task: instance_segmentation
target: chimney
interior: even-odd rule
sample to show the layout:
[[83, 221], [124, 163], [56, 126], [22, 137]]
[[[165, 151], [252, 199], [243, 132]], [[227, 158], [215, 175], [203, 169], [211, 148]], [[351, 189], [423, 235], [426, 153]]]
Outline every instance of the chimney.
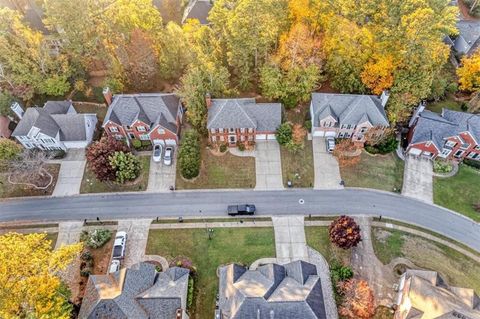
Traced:
[[380, 97], [381, 103], [383, 108], [385, 108], [386, 105], [388, 101], [390, 94], [388, 90], [384, 90], [381, 95]]
[[105, 87], [103, 90], [103, 94], [106, 102], [108, 107], [109, 106], [110, 106], [112, 102], [113, 96], [113, 95], [109, 87]]
[[421, 101], [418, 106], [415, 110], [409, 122], [409, 127], [412, 127], [414, 124], [415, 126], [416, 121], [420, 115], [424, 110], [426, 106], [426, 102], [425, 101]]
[[16, 114], [19, 119], [22, 119], [23, 117], [24, 111], [18, 102], [13, 102], [10, 107], [12, 111]]
[[205, 96], [205, 98], [207, 109], [211, 107], [212, 103], [212, 101], [210, 93], [206, 93]]

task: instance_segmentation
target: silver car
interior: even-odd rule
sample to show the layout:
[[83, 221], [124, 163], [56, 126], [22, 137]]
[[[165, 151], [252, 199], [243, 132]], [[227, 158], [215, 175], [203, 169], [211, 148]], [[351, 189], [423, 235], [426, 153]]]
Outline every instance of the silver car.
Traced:
[[109, 269], [109, 273], [113, 273], [119, 270], [120, 268], [120, 261], [115, 259], [113, 260], [112, 261]]
[[162, 158], [163, 149], [162, 145], [159, 144], [155, 144], [153, 148], [152, 158], [154, 162], [161, 162]]
[[333, 137], [327, 137], [326, 140], [326, 149], [328, 153], [332, 153], [335, 148], [335, 141]]
[[173, 157], [173, 147], [169, 146], [165, 148], [164, 158], [163, 163], [168, 166], [172, 165]]

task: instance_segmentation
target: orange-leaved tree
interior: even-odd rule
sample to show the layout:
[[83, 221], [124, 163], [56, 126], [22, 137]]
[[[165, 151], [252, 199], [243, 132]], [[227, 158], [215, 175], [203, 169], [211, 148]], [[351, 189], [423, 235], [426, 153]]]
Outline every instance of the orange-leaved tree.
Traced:
[[339, 293], [342, 295], [342, 302], [339, 308], [339, 314], [347, 318], [356, 319], [367, 319], [372, 318], [375, 313], [375, 302], [373, 292], [365, 280], [350, 279], [339, 283], [338, 288]]

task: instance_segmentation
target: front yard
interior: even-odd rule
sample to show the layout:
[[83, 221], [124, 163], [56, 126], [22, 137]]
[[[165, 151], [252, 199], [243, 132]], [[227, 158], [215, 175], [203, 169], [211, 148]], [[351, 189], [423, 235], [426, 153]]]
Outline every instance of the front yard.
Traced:
[[378, 189], [388, 191], [398, 192], [402, 189], [404, 166], [404, 162], [397, 157], [395, 153], [391, 153], [386, 155], [371, 155], [365, 152], [362, 152], [360, 161], [356, 164], [351, 166], [340, 167], [341, 176], [345, 183], [345, 187], [357, 187]]
[[8, 172], [0, 171], [0, 198], [18, 197], [31, 196], [40, 196], [51, 195], [55, 187], [59, 172], [60, 168], [60, 164], [47, 164], [46, 167], [47, 171], [52, 175], [54, 179], [51, 185], [45, 190], [41, 189], [36, 189], [32, 187], [25, 185], [16, 185], [9, 183], [8, 178]]
[[342, 249], [337, 247], [330, 242], [328, 228], [327, 226], [305, 226], [305, 232], [307, 243], [307, 245], [311, 247], [321, 253], [330, 265], [335, 261], [339, 261], [345, 265], [350, 265], [351, 251]]
[[176, 183], [176, 189], [198, 189], [233, 188], [251, 188], [255, 187], [256, 180], [255, 169], [255, 158], [251, 157], [241, 157], [235, 156], [227, 152], [225, 154], [218, 156], [213, 155], [206, 147], [202, 142], [201, 151], [201, 166], [199, 176], [191, 180], [182, 179], [179, 167], [177, 164]]
[[218, 279], [216, 275], [217, 267], [233, 262], [236, 262], [247, 265], [260, 258], [275, 256], [274, 232], [272, 228], [218, 228], [214, 229], [213, 237], [210, 241], [205, 228], [194, 229], [150, 230], [146, 251], [146, 254], [154, 254], [166, 257], [170, 261], [179, 256], [183, 256], [189, 258], [198, 271], [198, 276], [195, 286], [195, 301], [190, 318], [195, 319], [214, 318], [215, 297], [218, 292]]
[[283, 181], [284, 186], [287, 187], [287, 181], [292, 181], [294, 187], [313, 187], [314, 181], [314, 171], [313, 152], [312, 141], [306, 140], [304, 149], [294, 153], [288, 150], [284, 147], [280, 147]]
[[476, 212], [473, 206], [475, 204], [480, 204], [480, 171], [466, 165], [462, 165], [459, 167], [459, 171], [455, 176], [448, 178], [441, 178], [435, 177], [433, 187], [434, 202], [439, 205], [449, 208], [467, 216], [477, 221], [480, 221], [480, 212]]
[[140, 175], [136, 180], [132, 182], [128, 182], [124, 184], [120, 184], [115, 182], [102, 182], [96, 179], [95, 175], [89, 169], [87, 163], [83, 177], [80, 190], [80, 193], [93, 193], [116, 192], [141, 191], [146, 190], [148, 183], [149, 172], [150, 164], [150, 156], [141, 156], [139, 157], [142, 167]]

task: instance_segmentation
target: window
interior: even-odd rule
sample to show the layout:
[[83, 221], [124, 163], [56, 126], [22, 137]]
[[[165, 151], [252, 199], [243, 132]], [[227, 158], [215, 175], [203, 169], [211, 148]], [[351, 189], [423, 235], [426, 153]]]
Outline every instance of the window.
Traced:
[[118, 132], [118, 128], [113, 126], [109, 128], [109, 131], [114, 133]]
[[352, 134], [350, 133], [345, 133], [345, 137], [344, 135], [345, 138], [350, 138]]
[[343, 138], [344, 137], [344, 133], [342, 131], [340, 134], [339, 132], [338, 138]]
[[475, 150], [480, 150], [480, 145], [476, 145], [478, 146], [475, 146]]
[[216, 129], [211, 129], [210, 132], [212, 133], [216, 133]]
[[235, 136], [230, 136], [229, 139], [230, 143], [235, 143], [236, 141]]
[[458, 143], [451, 141], [447, 140], [445, 144], [446, 147], [450, 147], [451, 148], [456, 147], [454, 146]]
[[458, 150], [455, 154], [454, 156], [457, 157], [461, 157], [463, 155], [464, 151], [462, 150]]
[[242, 133], [246, 132], [245, 131], [245, 128], [241, 128], [240, 131]]
[[235, 129], [231, 128], [229, 129], [229, 133], [235, 133]]
[[162, 135], [165, 134], [165, 130], [162, 128], [158, 128], [157, 130], [158, 134]]
[[443, 149], [440, 156], [442, 157], [446, 157], [449, 156], [452, 150], [450, 149]]
[[480, 157], [480, 155], [478, 153], [470, 152], [467, 157], [471, 159], [476, 159]]
[[241, 135], [240, 138], [240, 139], [242, 142], [245, 141], [245, 136]]
[[128, 130], [132, 129], [131, 128], [131, 127], [127, 125], [126, 128]]
[[140, 135], [140, 140], [149, 140], [149, 135], [147, 134], [144, 134]]
[[131, 139], [135, 139], [135, 135], [132, 133], [130, 133], [128, 134]]
[[136, 128], [138, 132], [145, 132], [146, 130], [144, 126], [139, 126]]
[[249, 135], [248, 138], [249, 141], [253, 141], [254, 137], [251, 135]]
[[223, 127], [222, 129], [221, 127], [219, 130], [219, 133], [223, 133], [224, 131]]
[[254, 129], [253, 128], [249, 128], [248, 131], [249, 133], [253, 133]]
[[119, 134], [115, 135], [115, 139], [120, 140], [124, 139], [123, 138], [123, 136], [121, 135], [117, 135]]
[[224, 136], [222, 136], [224, 135], [220, 136], [220, 141], [223, 142], [224, 142]]
[[365, 133], [368, 129], [367, 127], [362, 127], [360, 131], [361, 133]]
[[214, 135], [210, 138], [212, 138], [212, 142], [216, 142], [217, 141], [217, 137]]

